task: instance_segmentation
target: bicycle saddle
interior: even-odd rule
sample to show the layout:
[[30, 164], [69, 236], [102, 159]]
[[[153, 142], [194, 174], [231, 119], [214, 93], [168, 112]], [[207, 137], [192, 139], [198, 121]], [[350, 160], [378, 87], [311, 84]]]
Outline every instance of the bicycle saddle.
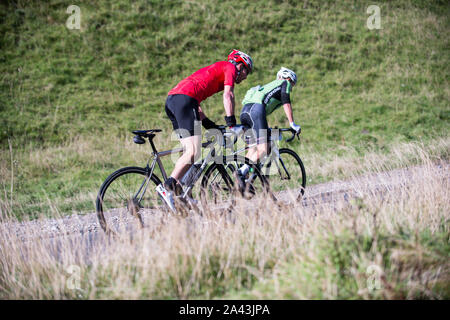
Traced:
[[154, 133], [163, 131], [160, 129], [151, 129], [147, 130], [135, 130], [131, 132], [141, 137], [148, 137]]

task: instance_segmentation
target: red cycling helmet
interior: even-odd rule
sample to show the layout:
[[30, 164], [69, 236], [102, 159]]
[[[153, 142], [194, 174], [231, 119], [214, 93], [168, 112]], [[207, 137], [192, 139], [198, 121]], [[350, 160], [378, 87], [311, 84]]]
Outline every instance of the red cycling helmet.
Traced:
[[228, 56], [228, 61], [233, 61], [236, 63], [243, 63], [244, 65], [248, 71], [248, 73], [251, 73], [253, 68], [253, 62], [250, 56], [248, 55], [247, 54], [235, 49], [233, 49], [233, 50]]

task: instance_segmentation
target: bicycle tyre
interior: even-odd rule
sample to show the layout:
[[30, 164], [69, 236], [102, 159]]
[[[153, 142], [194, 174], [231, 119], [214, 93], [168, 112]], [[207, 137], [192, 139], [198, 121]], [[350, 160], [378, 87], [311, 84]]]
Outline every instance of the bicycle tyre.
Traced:
[[[100, 188], [96, 201], [96, 212], [100, 225], [106, 234], [114, 233], [112, 223], [112, 217], [120, 216], [122, 207], [120, 205], [125, 206], [128, 212], [137, 217], [142, 228], [143, 226], [143, 219], [140, 211], [143, 208], [150, 208], [149, 205], [157, 205], [159, 198], [154, 190], [147, 190], [151, 180], [156, 187], [161, 183], [159, 178], [153, 174], [149, 178], [149, 169], [138, 167], [124, 167], [114, 172], [109, 176], [105, 180]], [[144, 187], [144, 183], [147, 181], [144, 193], [138, 202], [135, 196], [128, 197], [136, 193], [135, 182], [142, 181], [141, 188], [138, 183], [136, 186], [140, 190]], [[120, 225], [120, 220], [115, 222]], [[146, 196], [144, 204], [144, 194]], [[114, 214], [110, 212], [115, 211]]]
[[[266, 179], [270, 181], [272, 187], [277, 187], [276, 183], [285, 180], [290, 180], [294, 175], [294, 181], [300, 182], [300, 188], [297, 192], [299, 193], [295, 197], [298, 202], [303, 196], [305, 191], [306, 185], [306, 173], [304, 165], [301, 159], [296, 152], [290, 149], [286, 148], [280, 148], [279, 151], [280, 157], [283, 162], [283, 164], [279, 162], [279, 166], [276, 167], [278, 168], [282, 167], [283, 171], [278, 171], [278, 174], [265, 174]], [[262, 172], [266, 173], [264, 169], [273, 165], [269, 161], [268, 165], [264, 165]], [[294, 190], [298, 188], [298, 184], [294, 182], [293, 188]], [[282, 176], [283, 172], [287, 175], [287, 179]], [[290, 173], [286, 166], [290, 166], [291, 168]], [[299, 173], [301, 176], [297, 177]], [[277, 180], [274, 179], [278, 176]]]

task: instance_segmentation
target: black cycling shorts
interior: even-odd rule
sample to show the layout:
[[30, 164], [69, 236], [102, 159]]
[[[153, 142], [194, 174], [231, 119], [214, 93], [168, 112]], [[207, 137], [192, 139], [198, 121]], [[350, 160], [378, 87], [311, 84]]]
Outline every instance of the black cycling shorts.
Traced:
[[268, 137], [270, 136], [268, 124], [266, 116], [266, 111], [264, 105], [257, 103], [250, 103], [243, 106], [240, 117], [241, 124], [248, 128], [253, 129], [245, 131], [248, 138], [248, 143], [255, 143], [260, 144], [268, 142]]
[[[200, 121], [199, 111], [198, 110], [199, 104], [197, 100], [193, 98], [186, 95], [180, 94], [173, 95], [169, 95], [166, 100], [165, 109], [167, 115], [171, 121], [174, 129], [178, 132], [181, 138], [185, 138], [186, 134], [177, 129], [182, 129], [186, 130], [190, 134], [188, 136], [201, 135], [201, 122], [194, 123], [196, 121]], [[194, 130], [196, 124], [198, 127]]]

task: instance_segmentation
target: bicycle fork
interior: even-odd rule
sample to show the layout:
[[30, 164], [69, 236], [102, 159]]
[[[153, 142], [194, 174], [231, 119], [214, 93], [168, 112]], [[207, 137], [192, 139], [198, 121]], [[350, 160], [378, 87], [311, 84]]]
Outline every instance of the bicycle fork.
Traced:
[[[261, 171], [263, 170], [265, 162], [267, 165], [265, 169], [267, 171], [263, 174], [269, 177], [270, 173], [270, 169], [273, 163], [275, 163], [277, 171], [280, 176], [281, 180], [288, 180], [292, 179], [287, 168], [279, 152], [278, 148], [273, 147], [271, 148], [272, 152], [269, 156], [265, 156], [264, 160], [260, 163], [261, 169], [260, 167]], [[284, 170], [284, 175], [283, 173]]]

